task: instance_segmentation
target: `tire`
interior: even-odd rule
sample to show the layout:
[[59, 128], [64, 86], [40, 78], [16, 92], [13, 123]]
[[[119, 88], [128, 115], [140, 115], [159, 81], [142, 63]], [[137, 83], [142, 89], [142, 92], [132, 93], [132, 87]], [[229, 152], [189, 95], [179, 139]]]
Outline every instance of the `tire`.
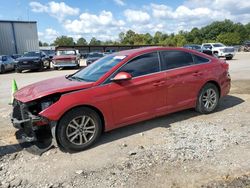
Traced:
[[219, 52], [214, 52], [214, 57], [215, 55], [218, 59], [219, 58], [218, 53]]
[[50, 69], [51, 65], [51, 63], [52, 62], [48, 61], [48, 65], [46, 67], [47, 70]]
[[2, 65], [0, 68], [0, 73], [4, 73], [5, 71], [5, 67]]
[[42, 62], [39, 69], [37, 70], [40, 72], [44, 70], [44, 66], [43, 62]]
[[15, 71], [18, 73], [22, 73], [22, 70], [16, 68]]
[[197, 99], [196, 107], [196, 111], [203, 114], [208, 114], [213, 112], [217, 108], [219, 100], [219, 91], [216, 85], [212, 84], [213, 83], [208, 83], [202, 88]]
[[[102, 131], [102, 123], [100, 118], [98, 114], [93, 110], [89, 108], [84, 107], [80, 107], [72, 110], [68, 112], [62, 117], [57, 126], [56, 133], [56, 138], [60, 147], [61, 145], [66, 151], [71, 152], [75, 152], [84, 150], [88, 148], [96, 142], [100, 136]], [[85, 129], [84, 127], [84, 123], [88, 123], [85, 125]]]
[[232, 60], [233, 57], [226, 57], [226, 60]]

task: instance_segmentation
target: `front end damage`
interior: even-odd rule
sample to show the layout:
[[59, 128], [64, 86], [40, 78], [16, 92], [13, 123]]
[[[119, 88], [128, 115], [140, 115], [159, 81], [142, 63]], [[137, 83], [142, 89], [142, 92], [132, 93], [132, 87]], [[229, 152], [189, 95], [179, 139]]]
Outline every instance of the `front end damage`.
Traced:
[[53, 138], [53, 132], [56, 122], [51, 122], [46, 118], [39, 115], [40, 112], [54, 102], [51, 100], [41, 100], [24, 103], [15, 99], [13, 103], [13, 111], [11, 120], [14, 127], [19, 130], [16, 133], [16, 137], [20, 145], [28, 151], [34, 154], [41, 154], [49, 149], [54, 145]]

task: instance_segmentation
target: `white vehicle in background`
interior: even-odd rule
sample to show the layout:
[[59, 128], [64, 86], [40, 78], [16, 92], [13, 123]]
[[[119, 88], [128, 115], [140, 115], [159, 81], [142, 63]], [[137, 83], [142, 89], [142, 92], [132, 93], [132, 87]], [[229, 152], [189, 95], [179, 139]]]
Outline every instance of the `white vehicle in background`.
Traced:
[[224, 44], [220, 43], [203, 43], [202, 45], [202, 49], [206, 49], [211, 50], [214, 55], [220, 58], [220, 57], [224, 57], [228, 60], [230, 60], [234, 57], [235, 53], [235, 51], [234, 47], [225, 46]]

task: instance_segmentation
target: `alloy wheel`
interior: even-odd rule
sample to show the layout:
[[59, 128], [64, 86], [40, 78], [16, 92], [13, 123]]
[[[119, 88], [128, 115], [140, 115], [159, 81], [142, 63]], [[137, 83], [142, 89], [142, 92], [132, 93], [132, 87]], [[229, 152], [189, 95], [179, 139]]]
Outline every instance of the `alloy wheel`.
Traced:
[[217, 102], [217, 94], [215, 90], [211, 88], [210, 88], [208, 89], [207, 89], [204, 93], [202, 97], [202, 102], [205, 108], [209, 111], [213, 110], [216, 106]]
[[91, 141], [94, 136], [96, 130], [96, 126], [94, 120], [89, 116], [83, 115], [85, 116], [80, 116], [75, 118], [71, 120], [66, 129], [66, 135], [68, 140], [72, 143], [76, 145], [82, 145], [87, 143]]

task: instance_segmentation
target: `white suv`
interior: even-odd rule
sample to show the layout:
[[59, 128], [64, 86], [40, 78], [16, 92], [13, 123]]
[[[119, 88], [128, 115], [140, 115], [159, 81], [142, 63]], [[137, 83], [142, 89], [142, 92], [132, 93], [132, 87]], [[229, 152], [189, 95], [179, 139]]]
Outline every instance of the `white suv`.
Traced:
[[202, 45], [202, 49], [207, 49], [211, 50], [214, 55], [218, 57], [224, 57], [228, 60], [231, 60], [235, 54], [235, 52], [234, 47], [228, 47], [221, 43], [205, 43], [203, 44]]

